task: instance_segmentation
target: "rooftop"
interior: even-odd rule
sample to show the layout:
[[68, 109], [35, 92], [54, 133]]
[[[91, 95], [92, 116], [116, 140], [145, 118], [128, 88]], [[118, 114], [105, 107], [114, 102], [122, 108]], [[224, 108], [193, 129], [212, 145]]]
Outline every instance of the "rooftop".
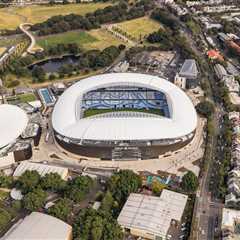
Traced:
[[15, 171], [13, 175], [14, 177], [18, 177], [22, 175], [25, 171], [29, 170], [31, 171], [35, 170], [42, 176], [43, 176], [49, 173], [57, 173], [63, 178], [61, 179], [66, 179], [68, 175], [68, 170], [67, 168], [59, 167], [43, 164], [35, 163], [27, 161], [22, 161], [18, 166]]
[[196, 61], [193, 59], [186, 59], [180, 71], [179, 75], [187, 78], [197, 78], [198, 72], [199, 74], [197, 67]]
[[180, 221], [188, 198], [186, 195], [163, 189], [160, 197], [150, 196], [139, 194], [132, 193], [129, 197], [122, 210], [118, 218], [118, 223], [122, 226], [130, 229], [132, 228], [142, 230], [157, 236], [166, 236], [172, 220]]
[[66, 223], [56, 218], [49, 215], [37, 212], [33, 212], [28, 216], [27, 216], [21, 221], [20, 221], [11, 228], [5, 235], [2, 239], [3, 240], [34, 240], [32, 239], [39, 240], [66, 240], [70, 239], [71, 234], [72, 230], [72, 227]]
[[233, 228], [235, 225], [237, 221], [239, 224], [240, 218], [240, 210], [229, 209], [227, 208], [223, 208], [222, 223], [222, 228]]
[[20, 108], [14, 105], [5, 104], [1, 104], [0, 107], [0, 148], [2, 148], [11, 143], [15, 141], [21, 134], [25, 129], [27, 127], [28, 119], [27, 114]]
[[[167, 80], [154, 76], [144, 74], [128, 73], [111, 73], [89, 77], [74, 84], [65, 91], [58, 100], [54, 108], [52, 116], [52, 122], [54, 130], [59, 134], [65, 137], [78, 140], [107, 141], [130, 140], [145, 140], [174, 139], [180, 138], [192, 133], [195, 129], [197, 124], [197, 117], [195, 109], [191, 101], [185, 93], [179, 88]], [[96, 89], [118, 85], [135, 86], [152, 89], [161, 92], [165, 94], [170, 113], [170, 118], [164, 117], [161, 118], [157, 117], [153, 118], [141, 117], [129, 117], [124, 116], [116, 118], [105, 117], [85, 118], [81, 118], [81, 101], [85, 93]], [[142, 128], [142, 126], [147, 126], [147, 128]]]

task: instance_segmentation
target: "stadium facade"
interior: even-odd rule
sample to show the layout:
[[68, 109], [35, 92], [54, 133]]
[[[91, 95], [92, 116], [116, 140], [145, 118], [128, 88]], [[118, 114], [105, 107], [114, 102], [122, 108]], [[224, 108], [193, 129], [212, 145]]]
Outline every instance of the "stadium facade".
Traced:
[[193, 138], [197, 124], [197, 115], [194, 107], [191, 101], [183, 91], [173, 84], [161, 78], [149, 75], [133, 73], [110, 73], [87, 78], [76, 83], [67, 89], [58, 100], [54, 108], [52, 115], [52, 124], [55, 134], [55, 138], [59, 145], [71, 152], [83, 156], [117, 160], [126, 159], [144, 159], [156, 157], [160, 154], [172, 150], [183, 147]]

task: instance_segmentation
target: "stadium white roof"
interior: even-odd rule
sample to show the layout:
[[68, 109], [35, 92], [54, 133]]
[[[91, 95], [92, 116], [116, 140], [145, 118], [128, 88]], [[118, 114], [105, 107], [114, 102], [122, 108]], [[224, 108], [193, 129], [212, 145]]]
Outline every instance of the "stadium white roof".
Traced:
[[72, 232], [72, 227], [66, 223], [52, 216], [37, 212], [33, 212], [28, 216], [27, 216], [20, 222], [19, 222], [10, 229], [2, 239], [3, 240], [58, 240], [69, 240]]
[[20, 108], [14, 105], [5, 104], [1, 104], [3, 105], [0, 105], [0, 148], [4, 147], [9, 144], [13, 142], [16, 138], [20, 136], [27, 126], [28, 122], [28, 118], [26, 113]]
[[117, 220], [120, 225], [125, 228], [132, 229], [136, 229], [141, 230], [154, 235], [163, 237], [166, 236], [172, 220], [176, 220], [180, 222], [187, 200], [188, 196], [183, 194], [163, 189], [160, 197], [158, 197], [132, 193], [129, 197], [122, 210]]
[[[195, 109], [191, 101], [185, 93], [179, 88], [170, 82], [156, 76], [132, 73], [112, 73], [108, 74], [99, 75], [87, 78], [76, 83], [66, 90], [58, 100], [53, 111], [52, 118], [53, 127], [56, 132], [68, 138], [83, 140], [107, 141], [126, 140], [148, 140], [171, 139], [179, 138], [187, 135], [191, 133], [195, 130], [197, 123], [197, 117]], [[170, 118], [160, 117], [156, 115], [156, 117], [128, 117], [124, 116], [116, 118], [100, 117], [80, 118], [81, 102], [82, 95], [90, 91], [111, 86], [121, 86], [121, 85], [145, 87], [163, 92], [166, 96], [170, 113]]]
[[43, 164], [36, 163], [27, 161], [22, 161], [18, 166], [14, 172], [13, 176], [16, 177], [17, 177], [21, 176], [24, 172], [28, 170], [31, 171], [36, 171], [42, 176], [43, 176], [49, 173], [56, 173], [60, 175], [62, 179], [66, 179], [68, 175], [68, 169], [63, 167], [54, 166]]

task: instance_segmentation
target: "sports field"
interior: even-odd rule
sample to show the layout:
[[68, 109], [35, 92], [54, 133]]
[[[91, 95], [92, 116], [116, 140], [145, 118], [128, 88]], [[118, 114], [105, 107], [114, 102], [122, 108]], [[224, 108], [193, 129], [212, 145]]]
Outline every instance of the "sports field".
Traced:
[[161, 115], [159, 116], [164, 116], [164, 114], [162, 110], [160, 109], [137, 109], [129, 108], [125, 108], [123, 109], [88, 109], [84, 111], [84, 113], [83, 118], [90, 117], [95, 115], [107, 113], [114, 112], [141, 112], [150, 114]]
[[4, 8], [0, 9], [0, 29], [14, 29], [19, 26], [20, 23], [26, 22], [33, 23], [37, 23], [42, 22], [53, 16], [57, 15], [61, 15], [74, 14], [84, 15], [90, 12], [93, 12], [98, 9], [101, 9], [112, 4], [109, 2], [104, 3], [100, 2], [98, 3], [84, 3], [78, 4], [56, 5], [52, 6], [42, 5], [36, 5], [21, 7], [14, 7]]
[[32, 93], [26, 93], [28, 94], [24, 94], [18, 95], [18, 97], [20, 101], [25, 103], [26, 102], [31, 102], [36, 100], [36, 96]]
[[84, 44], [91, 43], [95, 41], [97, 41], [98, 40], [86, 32], [82, 31], [75, 31], [73, 32], [68, 32], [60, 34], [52, 35], [45, 37], [44, 37], [37, 39], [37, 44], [45, 49], [46, 49], [49, 47], [51, 47], [61, 43], [63, 44], [74, 43], [78, 44], [79, 46], [83, 46]]
[[37, 45], [38, 45], [46, 49], [46, 48], [54, 46], [61, 43], [65, 44], [72, 43], [76, 43], [81, 47], [85, 49], [103, 49], [111, 45], [118, 45], [122, 43], [120, 40], [114, 37], [109, 33], [104, 30], [100, 29], [96, 29], [98, 30], [92, 30], [88, 32], [80, 31], [73, 31], [60, 34], [52, 35], [44, 37], [41, 37], [37, 39]]
[[122, 22], [118, 24], [116, 24], [116, 26], [136, 39], [139, 40], [140, 37], [144, 38], [147, 35], [153, 32], [153, 31], [157, 31], [161, 26], [159, 23], [153, 20], [146, 16], [147, 17], [143, 17], [127, 21]]

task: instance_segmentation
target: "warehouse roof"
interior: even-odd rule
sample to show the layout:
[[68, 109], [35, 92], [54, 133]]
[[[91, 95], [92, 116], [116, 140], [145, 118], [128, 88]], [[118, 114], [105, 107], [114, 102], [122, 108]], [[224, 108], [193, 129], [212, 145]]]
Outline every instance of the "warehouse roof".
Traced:
[[70, 238], [72, 231], [72, 227], [66, 223], [52, 216], [37, 212], [33, 212], [28, 216], [26, 216], [23, 220], [19, 222], [10, 229], [5, 235], [2, 239], [3, 240], [66, 240], [70, 239]]
[[[113, 73], [94, 76], [77, 82], [65, 91], [58, 100], [54, 108], [52, 116], [52, 122], [54, 130], [61, 135], [73, 139], [101, 141], [135, 140], [149, 140], [170, 139], [181, 138], [191, 133], [195, 130], [197, 123], [197, 116], [193, 104], [186, 94], [179, 88], [170, 82], [156, 76], [132, 73]], [[116, 118], [106, 117], [97, 117], [81, 118], [81, 100], [84, 94], [90, 91], [101, 88], [122, 85], [143, 87], [156, 90], [164, 93], [167, 99], [167, 102], [170, 113], [170, 118], [164, 117], [143, 117], [130, 117], [124, 116]]]
[[166, 236], [172, 220], [180, 221], [187, 201], [187, 197], [186, 195], [167, 190], [164, 189], [160, 197], [150, 196], [139, 194], [132, 193], [129, 197], [122, 210], [117, 220], [119, 224], [123, 227], [130, 229], [132, 228], [142, 230], [152, 234], [156, 236]]
[[18, 166], [15, 171], [13, 175], [14, 177], [18, 177], [22, 175], [24, 172], [28, 170], [31, 171], [35, 170], [42, 176], [46, 175], [48, 173], [57, 173], [63, 178], [61, 179], [66, 179], [68, 175], [68, 170], [67, 168], [54, 166], [43, 164], [35, 163], [27, 161], [22, 161]]
[[27, 114], [20, 108], [14, 105], [5, 104], [1, 104], [0, 107], [0, 148], [4, 147], [13, 142], [18, 138], [27, 126], [28, 120]]

